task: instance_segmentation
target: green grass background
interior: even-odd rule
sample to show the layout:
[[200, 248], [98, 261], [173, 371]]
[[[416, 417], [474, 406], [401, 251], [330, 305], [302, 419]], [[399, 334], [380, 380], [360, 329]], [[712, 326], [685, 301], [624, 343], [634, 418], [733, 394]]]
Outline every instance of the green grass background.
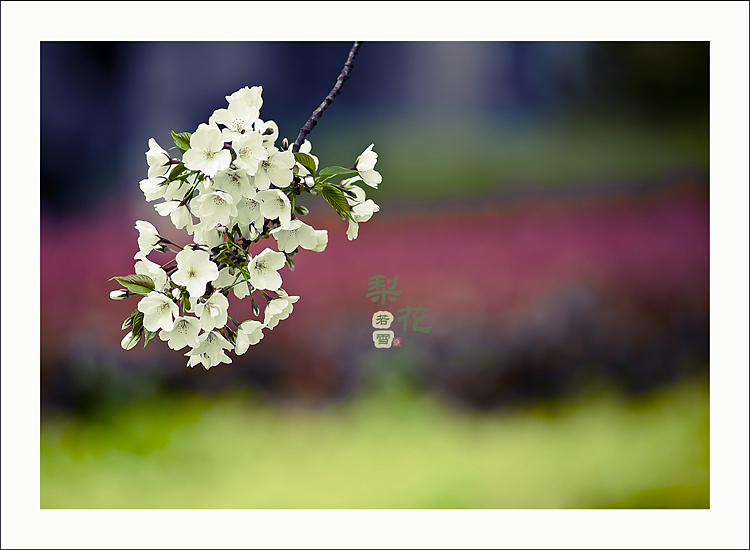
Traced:
[[[384, 183], [376, 190], [367, 193], [379, 203], [395, 201], [416, 201], [421, 203], [452, 198], [475, 199], [507, 191], [535, 189], [567, 189], [601, 187], [624, 183], [633, 185], [653, 183], [672, 173], [696, 172], [707, 175], [709, 167], [709, 121], [707, 116], [694, 116], [668, 121], [653, 121], [630, 117], [578, 115], [532, 121], [516, 121], [496, 117], [458, 116], [452, 113], [414, 112], [400, 116], [386, 113], [368, 116], [356, 114], [357, 125], [351, 122], [353, 114], [339, 111], [327, 115], [326, 130], [312, 136], [314, 154], [319, 155], [323, 165], [352, 162], [372, 141], [379, 155], [376, 169], [384, 175]], [[367, 142], [362, 141], [362, 128], [366, 128]]]
[[421, 393], [373, 391], [344, 403], [316, 409], [279, 407], [245, 392], [213, 398], [184, 395], [157, 395], [103, 412], [93, 420], [56, 415], [41, 424], [41, 508], [603, 508], [707, 508], [709, 504], [709, 409], [707, 384], [689, 381], [636, 400], [625, 400], [608, 391], [522, 410], [481, 413], [458, 408]]

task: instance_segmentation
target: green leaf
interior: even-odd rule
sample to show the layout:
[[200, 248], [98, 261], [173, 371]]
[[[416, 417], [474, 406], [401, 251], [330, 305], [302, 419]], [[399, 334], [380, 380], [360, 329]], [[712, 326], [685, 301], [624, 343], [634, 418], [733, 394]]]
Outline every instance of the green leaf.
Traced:
[[183, 173], [186, 169], [182, 161], [180, 161], [171, 171], [167, 180], [168, 181], [174, 181], [177, 177], [178, 176]]
[[179, 150], [183, 153], [190, 149], [190, 141], [191, 133], [187, 132], [183, 132], [178, 134], [173, 131], [170, 131], [172, 136], [175, 144]]
[[296, 152], [294, 155], [295, 159], [311, 173], [309, 174], [315, 174], [315, 164], [314, 159], [310, 156], [304, 153]]
[[144, 334], [145, 338], [143, 347], [145, 348], [149, 341], [157, 334], [156, 332], [152, 332], [144, 328]]
[[131, 292], [142, 295], [146, 295], [155, 289], [155, 282], [147, 275], [129, 275], [122, 277], [113, 277], [109, 280], [115, 280], [124, 287]]
[[220, 251], [212, 258], [215, 263], [219, 263], [217, 262], [228, 264], [231, 262], [233, 263], [232, 258], [225, 253], [224, 251]]
[[343, 219], [350, 217], [350, 208], [345, 196], [341, 189], [330, 184], [319, 184], [319, 187], [324, 198], [334, 209]]
[[348, 175], [355, 175], [359, 173], [355, 170], [352, 170], [338, 166], [331, 166], [323, 169], [319, 171], [319, 175], [322, 176]]
[[143, 324], [144, 314], [140, 311], [136, 312], [133, 318], [132, 329], [133, 335], [139, 338], [143, 333], [144, 329]]

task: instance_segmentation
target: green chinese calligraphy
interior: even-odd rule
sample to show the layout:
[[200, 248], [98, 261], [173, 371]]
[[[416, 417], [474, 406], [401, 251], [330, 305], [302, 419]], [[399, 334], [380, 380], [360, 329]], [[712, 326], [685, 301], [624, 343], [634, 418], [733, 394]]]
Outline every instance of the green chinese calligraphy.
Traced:
[[432, 327], [420, 327], [416, 325], [425, 318], [425, 315], [417, 316], [418, 313], [424, 311], [429, 311], [429, 308], [423, 308], [420, 306], [415, 307], [407, 307], [396, 311], [399, 313], [405, 313], [394, 320], [397, 322], [403, 321], [404, 325], [404, 331], [407, 331], [408, 320], [410, 315], [414, 313], [412, 317], [412, 330], [425, 333], [429, 333]]
[[[379, 298], [382, 304], [386, 304], [386, 295], [391, 302], [396, 302], [396, 296], [400, 295], [401, 291], [400, 290], [396, 291], [395, 288], [398, 280], [398, 276], [396, 276], [391, 280], [387, 280], [385, 283], [385, 276], [373, 276], [368, 278], [368, 292], [365, 297], [370, 297], [372, 302], [377, 302]], [[389, 288], [386, 288], [386, 283], [393, 283]]]

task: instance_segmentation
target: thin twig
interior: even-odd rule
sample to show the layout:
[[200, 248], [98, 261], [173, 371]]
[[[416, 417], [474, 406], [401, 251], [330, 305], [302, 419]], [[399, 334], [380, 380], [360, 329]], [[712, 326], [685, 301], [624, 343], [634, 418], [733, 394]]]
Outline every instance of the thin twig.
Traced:
[[306, 137], [317, 123], [326, 108], [332, 103], [334, 99], [340, 92], [344, 82], [346, 81], [352, 68], [354, 59], [362, 42], [355, 42], [351, 49], [347, 60], [338, 78], [334, 87], [317, 109], [313, 112], [311, 116], [301, 129], [297, 138], [292, 147], [292, 152], [298, 152]]

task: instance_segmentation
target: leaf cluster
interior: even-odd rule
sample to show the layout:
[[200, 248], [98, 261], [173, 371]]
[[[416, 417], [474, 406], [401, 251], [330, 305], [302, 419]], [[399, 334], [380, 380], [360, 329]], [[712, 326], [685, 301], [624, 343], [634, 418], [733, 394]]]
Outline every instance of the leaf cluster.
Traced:
[[343, 219], [351, 218], [351, 210], [345, 194], [345, 188], [339, 183], [334, 183], [330, 181], [337, 176], [353, 176], [359, 173], [355, 170], [338, 166], [325, 167], [316, 173], [314, 159], [310, 156], [304, 153], [296, 152], [294, 155], [296, 160], [309, 171], [313, 177], [315, 182], [314, 189], [321, 194], [326, 201], [337, 213]]

